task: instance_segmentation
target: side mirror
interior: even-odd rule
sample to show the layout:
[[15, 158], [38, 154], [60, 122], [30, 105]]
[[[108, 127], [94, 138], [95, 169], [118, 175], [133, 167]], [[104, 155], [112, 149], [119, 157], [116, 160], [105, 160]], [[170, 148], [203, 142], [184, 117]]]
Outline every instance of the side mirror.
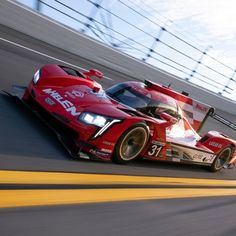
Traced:
[[101, 71], [95, 69], [91, 69], [88, 71], [83, 73], [84, 75], [90, 79], [92, 79], [90, 77], [94, 76], [100, 79], [102, 79], [104, 75]]

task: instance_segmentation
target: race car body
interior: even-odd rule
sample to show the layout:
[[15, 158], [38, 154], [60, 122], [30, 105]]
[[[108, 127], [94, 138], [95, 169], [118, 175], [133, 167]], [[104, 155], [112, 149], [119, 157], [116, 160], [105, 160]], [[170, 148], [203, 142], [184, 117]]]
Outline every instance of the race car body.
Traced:
[[56, 132], [59, 138], [72, 156], [81, 158], [111, 160], [117, 163], [125, 163], [140, 157], [151, 160], [182, 162], [209, 166], [212, 171], [217, 171], [235, 162], [236, 156], [235, 149], [236, 145], [235, 141], [215, 131], [210, 132], [200, 138], [198, 132], [208, 115], [213, 113], [214, 109], [206, 105], [193, 100], [185, 94], [178, 93], [166, 87], [161, 86], [150, 81], [140, 82], [128, 82], [117, 84], [104, 91], [101, 85], [93, 80], [93, 76], [102, 78], [103, 74], [95, 69], [83, 73], [64, 66], [54, 65], [45, 65], [35, 73], [32, 80], [24, 93], [22, 100], [40, 115]]

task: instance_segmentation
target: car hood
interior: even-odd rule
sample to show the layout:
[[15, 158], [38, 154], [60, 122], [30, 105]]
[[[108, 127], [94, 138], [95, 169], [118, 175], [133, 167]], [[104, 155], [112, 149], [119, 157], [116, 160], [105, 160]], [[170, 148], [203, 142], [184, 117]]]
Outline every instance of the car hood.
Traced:
[[100, 89], [98, 92], [94, 91], [86, 86], [81, 85], [77, 86], [73, 86], [64, 88], [58, 87], [45, 87], [41, 88], [39, 98], [41, 102], [45, 106], [50, 107], [51, 112], [53, 110], [58, 112], [61, 111], [61, 112], [65, 111], [65, 114], [75, 116], [80, 113], [84, 111], [97, 113], [102, 115], [114, 117], [125, 118], [131, 114], [136, 114], [137, 116], [141, 116], [141, 114], [133, 109], [120, 104], [112, 99], [106, 94], [104, 90]]

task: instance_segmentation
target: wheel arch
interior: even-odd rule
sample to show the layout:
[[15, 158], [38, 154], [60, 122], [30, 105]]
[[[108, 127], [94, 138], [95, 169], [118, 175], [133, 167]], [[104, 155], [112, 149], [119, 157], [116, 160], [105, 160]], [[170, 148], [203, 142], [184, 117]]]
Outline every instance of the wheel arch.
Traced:
[[236, 143], [231, 143], [229, 146], [231, 147], [233, 151], [231, 152], [233, 152], [231, 158], [229, 162], [229, 164], [232, 164], [236, 162]]
[[[121, 135], [118, 139], [115, 145], [112, 155], [112, 161], [116, 163], [124, 163], [129, 162], [137, 158], [142, 153], [150, 139], [150, 131], [149, 127], [144, 120], [140, 122], [138, 122], [134, 123], [127, 128], [127, 129], [123, 131]], [[141, 143], [139, 143], [137, 148], [138, 150], [136, 153], [132, 154], [131, 153], [132, 157], [127, 157], [128, 154], [123, 154], [123, 157], [121, 149], [123, 148], [123, 144], [125, 143], [127, 144], [127, 146], [130, 141], [130, 139], [135, 139], [132, 132], [136, 132], [136, 131], [140, 132], [140, 133], [143, 137], [137, 139], [140, 139], [143, 144]], [[137, 141], [136, 139], [135, 141], [133, 142]]]
[[[231, 143], [228, 145], [224, 146], [217, 154], [215, 159], [210, 167], [210, 171], [212, 172], [216, 172], [220, 170], [226, 166], [230, 165], [232, 160], [233, 155], [234, 157], [235, 150]], [[226, 156], [224, 156], [225, 152], [227, 153], [227, 151], [229, 152], [230, 156], [226, 154]], [[222, 161], [223, 159], [223, 163]], [[230, 148], [230, 151], [229, 150]]]

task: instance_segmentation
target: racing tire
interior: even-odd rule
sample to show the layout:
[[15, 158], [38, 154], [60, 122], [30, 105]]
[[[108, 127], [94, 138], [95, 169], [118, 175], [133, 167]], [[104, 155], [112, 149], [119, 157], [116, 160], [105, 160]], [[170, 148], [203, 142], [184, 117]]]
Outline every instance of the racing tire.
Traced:
[[222, 169], [229, 161], [233, 153], [233, 148], [231, 146], [227, 146], [229, 147], [226, 147], [222, 150], [220, 152], [216, 157], [210, 168], [211, 173], [212, 172], [216, 172]]
[[148, 141], [149, 137], [149, 130], [145, 123], [137, 123], [128, 128], [120, 137], [116, 143], [112, 157], [112, 161], [116, 163], [122, 164], [135, 160], [143, 150], [145, 147]]

